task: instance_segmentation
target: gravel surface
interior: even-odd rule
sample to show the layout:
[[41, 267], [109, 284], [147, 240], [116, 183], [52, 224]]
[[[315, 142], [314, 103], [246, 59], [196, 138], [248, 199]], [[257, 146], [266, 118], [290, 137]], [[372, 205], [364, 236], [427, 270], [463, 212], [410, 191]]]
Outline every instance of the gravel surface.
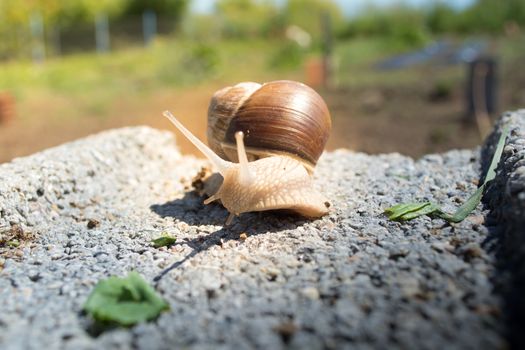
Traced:
[[[143, 127], [112, 130], [0, 166], [0, 242], [16, 239], [20, 245], [0, 247], [0, 349], [168, 349], [181, 347], [202, 349], [251, 348], [275, 349], [286, 348], [490, 349], [506, 347], [503, 299], [493, 291], [499, 258], [485, 243], [492, 227], [485, 223], [490, 210], [480, 207], [464, 222], [451, 225], [442, 220], [422, 217], [407, 223], [389, 222], [381, 212], [388, 206], [415, 199], [436, 201], [451, 211], [474, 191], [480, 175], [480, 165], [490, 152], [490, 138], [481, 159], [479, 150], [452, 151], [441, 155], [428, 155], [416, 161], [398, 154], [372, 156], [343, 150], [324, 154], [316, 171], [316, 184], [331, 200], [331, 214], [315, 222], [277, 213], [243, 213], [230, 228], [222, 227], [228, 213], [218, 204], [203, 206], [202, 199], [189, 190], [192, 178], [207, 162], [178, 154], [172, 134]], [[81, 308], [97, 281], [112, 275], [124, 275], [133, 269], [143, 275], [170, 304], [171, 309], [152, 322], [100, 332]], [[177, 236], [179, 243], [170, 248], [153, 249], [149, 241], [165, 232]], [[522, 176], [517, 182], [522, 190], [524, 182]], [[515, 146], [523, 153], [524, 143]], [[513, 119], [525, 116], [524, 110]]]

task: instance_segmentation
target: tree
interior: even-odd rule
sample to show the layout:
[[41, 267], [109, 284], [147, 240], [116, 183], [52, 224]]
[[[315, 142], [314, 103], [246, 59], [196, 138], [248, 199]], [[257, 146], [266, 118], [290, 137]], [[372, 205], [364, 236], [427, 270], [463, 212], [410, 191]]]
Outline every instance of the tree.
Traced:
[[440, 2], [436, 3], [431, 7], [426, 16], [426, 24], [429, 30], [433, 33], [439, 34], [449, 32], [457, 29], [457, 22], [458, 14], [448, 5]]
[[343, 18], [341, 11], [337, 4], [331, 0], [287, 0], [287, 1], [284, 7], [284, 14], [286, 25], [295, 25], [305, 30], [315, 38], [319, 38], [322, 34], [322, 29], [321, 16], [324, 14], [328, 14], [332, 20], [333, 26], [336, 30], [342, 24]]
[[159, 17], [166, 17], [177, 20], [181, 19], [188, 9], [189, 1], [187, 0], [125, 0], [123, 15], [125, 16], [130, 15], [142, 15], [146, 11], [154, 11]]
[[217, 0], [215, 7], [215, 11], [217, 15], [222, 23], [223, 35], [227, 37], [244, 38], [258, 36], [265, 36], [275, 31], [275, 27], [279, 25], [275, 20], [279, 18], [278, 9], [273, 1], [267, 0]]

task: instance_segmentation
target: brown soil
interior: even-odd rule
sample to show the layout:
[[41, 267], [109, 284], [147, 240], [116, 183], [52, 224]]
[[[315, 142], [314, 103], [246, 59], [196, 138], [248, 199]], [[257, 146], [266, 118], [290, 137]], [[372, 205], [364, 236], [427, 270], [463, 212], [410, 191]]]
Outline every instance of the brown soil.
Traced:
[[333, 116], [333, 133], [328, 145], [330, 149], [341, 147], [348, 147], [354, 150], [369, 153], [382, 153], [397, 152], [415, 157], [430, 153], [441, 152], [455, 148], [471, 148], [479, 144], [482, 140], [475, 124], [465, 117], [462, 95], [458, 92], [453, 93], [449, 96], [440, 100], [432, 100], [430, 91], [407, 87], [401, 88], [361, 89], [338, 90], [325, 94]]
[[[69, 119], [60, 116], [67, 115], [69, 109], [73, 108], [59, 99], [50, 100], [48, 96], [32, 99], [27, 103], [18, 105], [17, 116], [8, 123], [0, 124], [0, 162], [4, 162], [16, 157], [28, 155], [37, 151], [98, 132], [106, 129], [138, 125], [147, 125], [161, 129], [173, 130], [168, 121], [160, 115], [163, 110], [170, 109], [191, 130], [201, 139], [205, 139], [205, 121], [208, 101], [210, 96], [219, 87], [211, 86], [205, 86], [189, 89], [184, 91], [176, 90], [164, 90], [153, 95], [136, 98], [121, 98], [113, 101], [106, 113], [112, 117], [103, 119], [84, 113]], [[184, 138], [178, 137], [179, 146], [184, 153], [198, 153]], [[46, 111], [45, 115], [40, 118], [30, 116], [37, 111]]]

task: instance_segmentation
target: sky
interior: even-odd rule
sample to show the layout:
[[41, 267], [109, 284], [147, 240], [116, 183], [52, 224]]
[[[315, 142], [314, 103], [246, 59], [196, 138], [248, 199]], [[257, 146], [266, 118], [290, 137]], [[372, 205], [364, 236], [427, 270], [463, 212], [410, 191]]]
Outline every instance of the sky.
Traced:
[[[392, 5], [400, 3], [405, 3], [417, 7], [424, 6], [433, 2], [432, 0], [334, 0], [341, 8], [345, 15], [350, 16], [360, 13], [359, 11], [369, 5], [373, 5], [379, 7]], [[215, 2], [215, 0], [191, 0], [191, 8], [194, 12], [201, 13], [211, 13]], [[440, 1], [458, 9], [466, 8], [476, 0], [440, 0]], [[279, 2], [283, 0], [275, 0]]]

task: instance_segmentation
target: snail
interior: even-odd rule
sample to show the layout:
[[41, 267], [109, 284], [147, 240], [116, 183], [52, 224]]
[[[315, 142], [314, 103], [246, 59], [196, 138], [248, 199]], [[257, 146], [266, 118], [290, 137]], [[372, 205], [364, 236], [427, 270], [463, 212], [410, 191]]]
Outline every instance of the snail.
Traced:
[[219, 90], [213, 95], [208, 112], [208, 147], [183, 126], [169, 111], [163, 113], [211, 162], [223, 178], [217, 191], [204, 201], [204, 205], [219, 200], [229, 212], [226, 225], [230, 224], [233, 218], [245, 212], [281, 209], [287, 209], [309, 218], [318, 218], [328, 213], [329, 202], [313, 185], [312, 175], [317, 162], [324, 149], [331, 127], [330, 114], [324, 101], [313, 89], [301, 83], [283, 80], [260, 84], [248, 82]]

